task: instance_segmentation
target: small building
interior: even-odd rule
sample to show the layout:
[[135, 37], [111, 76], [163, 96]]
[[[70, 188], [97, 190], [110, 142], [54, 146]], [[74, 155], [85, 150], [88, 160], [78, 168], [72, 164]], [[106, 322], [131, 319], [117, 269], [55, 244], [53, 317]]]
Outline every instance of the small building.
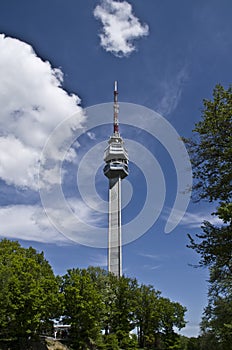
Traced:
[[54, 338], [57, 339], [65, 339], [69, 337], [70, 329], [71, 325], [55, 324], [54, 327]]

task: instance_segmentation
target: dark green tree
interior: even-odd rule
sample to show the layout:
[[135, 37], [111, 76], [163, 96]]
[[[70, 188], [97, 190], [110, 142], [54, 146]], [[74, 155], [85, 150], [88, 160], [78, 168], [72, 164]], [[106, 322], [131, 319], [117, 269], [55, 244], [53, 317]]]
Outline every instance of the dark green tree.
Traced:
[[152, 286], [147, 286], [142, 284], [138, 289], [137, 298], [137, 303], [136, 316], [137, 320], [138, 338], [140, 348], [148, 347], [148, 348], [156, 346], [156, 342], [159, 335], [160, 316], [159, 309], [159, 302], [158, 297], [160, 296], [160, 292], [155, 290]]
[[[202, 341], [207, 339], [206, 344], [211, 344], [212, 349], [214, 345], [219, 349], [228, 349], [232, 341], [232, 335], [231, 331], [232, 323], [231, 305], [232, 285], [231, 272], [232, 274], [232, 202], [231, 204], [232, 193], [232, 86], [225, 90], [221, 85], [217, 85], [214, 90], [212, 100], [204, 100], [204, 107], [202, 111], [202, 120], [197, 124], [194, 130], [194, 138], [185, 140], [189, 150], [193, 167], [194, 187], [193, 187], [196, 200], [204, 199], [210, 202], [214, 202], [216, 207], [213, 215], [216, 215], [224, 221], [224, 225], [219, 225], [215, 226], [208, 222], [204, 222], [202, 227], [203, 233], [197, 236], [196, 240], [191, 237], [189, 247], [194, 249], [201, 255], [200, 266], [207, 266], [210, 270], [209, 302], [204, 314], [202, 325], [203, 334]], [[227, 304], [227, 310], [224, 308]]]
[[[139, 345], [148, 349], [159, 348], [162, 344], [168, 349], [175, 349], [180, 337], [173, 330], [174, 327], [180, 328], [184, 327], [185, 323], [184, 318], [185, 308], [178, 303], [173, 303], [169, 299], [160, 297], [160, 292], [156, 291], [152, 286], [139, 285], [137, 280], [123, 276], [119, 278], [111, 273], [96, 267], [90, 267], [86, 269], [76, 269], [68, 270], [66, 275], [62, 277], [62, 286], [61, 288], [64, 298], [66, 322], [71, 323], [71, 335], [75, 349], [136, 349]], [[137, 328], [139, 331], [139, 337], [133, 333]]]
[[[200, 345], [199, 338], [191, 337], [192, 338], [188, 338], [186, 350], [200, 350]], [[183, 350], [185, 350], [184, 348]]]
[[197, 199], [205, 199], [211, 202], [214, 201], [220, 202], [218, 208], [227, 208], [225, 215], [220, 211], [221, 216], [226, 222], [230, 222], [232, 217], [231, 205], [232, 187], [232, 175], [231, 171], [232, 165], [232, 135], [231, 131], [232, 127], [232, 86], [226, 90], [221, 85], [217, 85], [213, 92], [213, 100], [203, 100], [204, 107], [202, 111], [202, 120], [195, 125], [194, 133], [194, 137], [190, 139], [185, 139], [190, 154], [193, 167], [193, 175], [195, 180], [194, 189]]
[[[114, 287], [112, 289], [112, 285], [118, 283], [118, 279], [113, 275], [111, 275], [105, 270], [98, 267], [93, 267], [91, 266], [87, 268], [88, 273], [93, 284], [94, 283], [95, 287], [101, 295], [104, 305], [104, 314], [102, 315], [102, 319], [103, 329], [106, 335], [108, 335], [110, 330], [109, 331], [111, 321], [113, 317], [112, 315], [113, 311], [113, 309], [112, 305], [115, 299]], [[112, 338], [113, 340], [113, 337], [109, 337]]]
[[174, 332], [174, 327], [180, 330], [185, 327], [186, 323], [184, 319], [185, 313], [187, 309], [177, 302], [173, 302], [166, 298], [160, 297], [159, 300], [159, 308], [160, 322], [159, 327], [161, 339], [164, 348], [169, 349], [180, 349], [180, 336]]
[[128, 349], [132, 348], [136, 348], [134, 342], [130, 336], [130, 332], [135, 328], [136, 322], [135, 313], [137, 304], [136, 303], [136, 295], [138, 287], [138, 283], [136, 279], [133, 279], [125, 277], [118, 278], [110, 273], [109, 276], [109, 285], [110, 295], [108, 307], [109, 312], [108, 314], [108, 318], [109, 334], [116, 334], [120, 346]]
[[103, 298], [98, 288], [98, 280], [94, 282], [89, 272], [85, 269], [74, 269], [68, 270], [67, 274], [63, 277], [62, 291], [64, 295], [65, 308], [64, 313], [68, 321], [71, 325], [71, 333], [72, 341], [76, 349], [95, 349], [100, 338], [101, 341], [101, 331], [103, 328], [103, 322], [105, 314], [105, 306]]
[[18, 242], [10, 241], [5, 239], [0, 242], [0, 336], [1, 338], [16, 339], [18, 344], [20, 343], [19, 339], [23, 341], [29, 338], [34, 338], [40, 333], [42, 329], [46, 329], [52, 325], [51, 319], [57, 316], [60, 311], [59, 292], [57, 282], [51, 267], [44, 257], [43, 253], [37, 253], [35, 249], [31, 248], [23, 248]]
[[152, 349], [159, 349], [163, 348], [168, 349], [180, 349], [180, 336], [174, 332], [174, 327], [180, 329], [184, 327], [186, 323], [184, 317], [186, 310], [183, 306], [178, 303], [171, 302], [169, 299], [161, 297], [160, 292], [155, 290], [152, 286], [141, 285], [137, 294], [137, 308], [136, 315], [137, 319], [138, 337], [139, 345], [141, 348]]

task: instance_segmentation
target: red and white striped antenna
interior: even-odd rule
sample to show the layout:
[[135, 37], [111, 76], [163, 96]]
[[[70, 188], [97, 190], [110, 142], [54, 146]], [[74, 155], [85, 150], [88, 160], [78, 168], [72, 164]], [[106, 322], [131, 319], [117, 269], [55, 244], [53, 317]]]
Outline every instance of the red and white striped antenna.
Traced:
[[119, 130], [118, 115], [119, 111], [118, 98], [118, 86], [117, 81], [115, 81], [114, 86], [114, 134], [119, 134]]

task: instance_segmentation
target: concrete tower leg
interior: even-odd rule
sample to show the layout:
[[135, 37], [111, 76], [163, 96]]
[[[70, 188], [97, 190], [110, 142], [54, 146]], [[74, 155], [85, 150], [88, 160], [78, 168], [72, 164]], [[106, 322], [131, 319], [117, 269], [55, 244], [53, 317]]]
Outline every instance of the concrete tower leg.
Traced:
[[121, 178], [119, 175], [118, 177], [109, 179], [109, 222], [108, 245], [108, 266], [109, 272], [113, 273], [119, 277], [122, 275], [122, 262], [121, 239]]

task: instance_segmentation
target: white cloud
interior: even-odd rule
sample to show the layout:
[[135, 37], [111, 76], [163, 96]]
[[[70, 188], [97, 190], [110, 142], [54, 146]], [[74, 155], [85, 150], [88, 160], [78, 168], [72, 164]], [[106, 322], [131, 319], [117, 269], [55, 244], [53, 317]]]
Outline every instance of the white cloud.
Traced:
[[176, 332], [182, 335], [190, 338], [191, 337], [198, 337], [200, 333], [200, 328], [199, 324], [191, 323], [189, 322], [183, 329], [179, 331], [180, 330], [176, 330]]
[[[46, 141], [53, 130], [57, 125], [75, 113], [78, 115], [75, 121], [66, 122], [64, 127], [54, 143], [51, 154], [50, 155], [51, 159], [59, 160], [63, 155], [62, 148], [67, 140], [75, 129], [79, 127], [84, 118], [82, 109], [77, 104], [81, 102], [76, 95], [68, 95], [66, 91], [62, 89], [63, 74], [60, 69], [52, 68], [49, 62], [45, 62], [37, 56], [30, 45], [18, 40], [0, 35], [0, 76], [1, 74], [0, 84], [0, 178], [9, 184], [33, 189], [37, 189], [37, 182], [39, 161], [41, 152]], [[56, 174], [55, 170], [51, 168], [50, 178], [52, 183], [55, 182], [51, 172]], [[74, 155], [70, 153], [70, 161]]]
[[[81, 241], [82, 237], [87, 241], [88, 232], [83, 232], [83, 227], [82, 222], [87, 222], [91, 225], [97, 225], [101, 220], [101, 215], [93, 215], [92, 211], [80, 200], [69, 198], [67, 201], [74, 215], [67, 215], [67, 211], [65, 207], [56, 205], [56, 208], [46, 207], [46, 212], [41, 205], [23, 205], [23, 204], [4, 206], [0, 207], [0, 223], [1, 221], [0, 234], [1, 237], [12, 238], [46, 243], [67, 244], [71, 244], [70, 233], [67, 237], [66, 232], [73, 232], [72, 239], [77, 242]], [[49, 220], [54, 218], [53, 223]], [[93, 237], [89, 237], [90, 241]], [[45, 214], [49, 214], [49, 217]]]
[[95, 266], [106, 267], [107, 265], [107, 255], [105, 254], [97, 254], [91, 257], [90, 258], [91, 263], [89, 263], [93, 266]]
[[69, 242], [65, 237], [57, 232], [51, 225], [42, 207], [38, 206], [28, 205], [11, 205], [13, 206], [0, 207], [0, 219], [1, 225], [0, 232], [0, 236], [11, 239], [18, 239], [48, 243], [65, 244]]
[[160, 265], [151, 265], [145, 264], [147, 265], [143, 265], [143, 268], [147, 270], [155, 270], [160, 268], [162, 266]]
[[95, 18], [101, 20], [103, 27], [102, 32], [100, 35], [101, 45], [106, 51], [111, 53], [118, 57], [122, 57], [129, 56], [135, 49], [133, 42], [134, 40], [144, 36], [148, 35], [149, 31], [148, 25], [142, 25], [139, 20], [132, 12], [132, 6], [126, 1], [121, 2], [112, 0], [102, 0], [100, 5], [96, 6], [94, 13]]
[[[61, 164], [65, 154], [67, 161], [75, 161], [75, 151], [70, 145], [70, 140], [76, 137], [76, 130], [82, 127], [82, 123], [85, 119], [83, 109], [77, 105], [81, 102], [76, 95], [70, 95], [62, 89], [63, 75], [60, 69], [52, 68], [49, 62], [45, 62], [36, 55], [31, 46], [16, 39], [0, 35], [0, 72], [1, 76], [0, 83], [0, 178], [8, 184], [19, 188], [39, 190], [38, 174], [40, 169], [40, 185], [48, 184], [52, 187], [60, 183], [64, 173]], [[52, 226], [41, 205], [20, 205], [0, 206], [0, 220], [1, 224], [0, 235], [4, 237], [21, 239], [33, 241], [65, 244], [70, 241], [63, 236]], [[91, 213], [86, 211], [78, 202], [81, 217], [91, 218]], [[63, 225], [71, 225], [74, 223], [68, 223], [61, 208], [59, 214]], [[41, 157], [43, 146], [50, 140], [48, 151]], [[56, 127], [62, 124], [61, 128]]]
[[[204, 212], [200, 212], [194, 213], [186, 212], [184, 217], [182, 212], [178, 210], [175, 210], [175, 216], [178, 220], [178, 218], [183, 216], [182, 220], [181, 220], [180, 224], [189, 228], [200, 228], [204, 221], [209, 221], [211, 224], [216, 225], [222, 225], [223, 223], [223, 221], [216, 216], [211, 215], [210, 213]], [[167, 214], [166, 216], [165, 214], [165, 220], [166, 218]]]
[[161, 259], [161, 255], [154, 254], [140, 253], [138, 254], [141, 256], [147, 258], [156, 260], [160, 260]]
[[92, 132], [87, 132], [88, 137], [92, 140], [95, 140], [96, 139], [96, 135]]
[[157, 106], [157, 112], [165, 116], [169, 115], [170, 113], [174, 111], [179, 103], [182, 96], [182, 92], [184, 84], [186, 81], [188, 77], [188, 73], [186, 67], [183, 67], [174, 77], [170, 79], [169, 76], [167, 79], [163, 79], [163, 80], [159, 88], [161, 96], [161, 97]]
[[[97, 224], [101, 224], [103, 218], [102, 214], [98, 211], [94, 211], [87, 205], [85, 203], [82, 199], [71, 198], [67, 198], [67, 203], [70, 207], [76, 218], [81, 222], [87, 223], [90, 225], [96, 226]], [[73, 224], [73, 228], [76, 232], [77, 221], [75, 220], [74, 220]], [[71, 222], [70, 218], [67, 218], [67, 226], [69, 221]], [[89, 200], [91, 203], [91, 198]], [[97, 209], [96, 207], [95, 210]]]
[[[145, 258], [150, 260], [151, 262], [152, 260], [161, 261], [165, 259], [163, 258], [167, 258], [163, 255], [153, 254], [139, 252], [139, 255]], [[148, 264], [143, 265], [143, 268], [147, 270], [154, 270], [158, 269], [163, 266], [161, 265], [156, 265], [152, 264], [152, 266], [150, 263]]]
[[21, 187], [29, 187], [34, 188], [36, 182], [36, 174], [35, 170], [38, 166], [38, 152], [33, 148], [29, 148], [13, 135], [9, 134], [10, 135], [0, 137], [0, 177], [8, 184], [16, 184]]
[[207, 213], [201, 213], [203, 212], [197, 213], [189, 213], [187, 212], [183, 218], [182, 220], [182, 224], [191, 228], [196, 228], [201, 226], [204, 221], [208, 221], [213, 225], [222, 225], [223, 223], [223, 221], [216, 216], [212, 216], [211, 214]]

